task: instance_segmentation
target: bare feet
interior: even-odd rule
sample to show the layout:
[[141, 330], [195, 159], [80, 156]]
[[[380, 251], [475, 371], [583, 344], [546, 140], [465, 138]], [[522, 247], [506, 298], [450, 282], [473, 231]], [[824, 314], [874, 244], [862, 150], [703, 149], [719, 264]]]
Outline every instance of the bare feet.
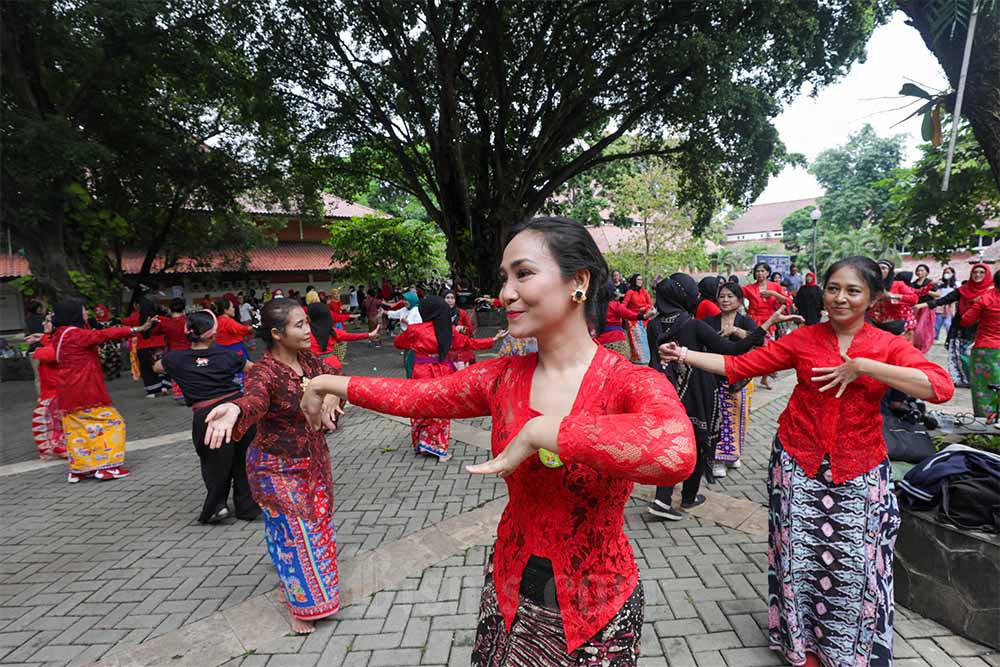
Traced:
[[292, 630], [297, 634], [308, 634], [314, 632], [315, 628], [315, 624], [311, 621], [300, 619], [291, 614], [290, 615]]
[[768, 383], [768, 376], [764, 376], [760, 378], [758, 385], [761, 389], [771, 390], [772, 388]]
[[449, 452], [444, 455], [438, 458], [438, 462], [441, 463], [449, 461], [452, 457], [453, 453]]

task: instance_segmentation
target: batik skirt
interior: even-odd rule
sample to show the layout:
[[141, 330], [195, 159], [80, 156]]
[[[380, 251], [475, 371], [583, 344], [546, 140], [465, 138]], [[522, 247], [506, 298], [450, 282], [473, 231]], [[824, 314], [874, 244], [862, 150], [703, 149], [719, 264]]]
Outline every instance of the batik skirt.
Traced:
[[730, 392], [728, 387], [719, 387], [718, 396], [721, 409], [720, 430], [720, 436], [715, 452], [714, 461], [721, 463], [734, 463], [740, 460], [749, 422], [753, 385], [752, 381], [736, 393]]
[[38, 451], [40, 459], [66, 458], [67, 454], [61, 416], [57, 412], [55, 398], [39, 399], [33, 412], [32, 423], [32, 432]]
[[970, 364], [971, 368], [971, 390], [974, 414], [978, 417], [986, 417], [996, 408], [997, 394], [988, 386], [1000, 384], [1000, 349], [976, 347], [971, 350]]
[[471, 659], [471, 667], [633, 667], [638, 664], [641, 634], [644, 615], [644, 593], [640, 582], [612, 620], [589, 641], [570, 653], [566, 653], [566, 641], [559, 609], [540, 605], [522, 595], [510, 631], [506, 629], [503, 617], [499, 609], [490, 558], [481, 599], [476, 639]]
[[411, 439], [415, 452], [419, 454], [424, 453], [433, 455], [440, 458], [448, 455], [450, 436], [450, 420], [444, 419], [411, 419]]
[[62, 424], [71, 472], [81, 474], [119, 467], [124, 463], [126, 435], [125, 423], [119, 412], [111, 406], [102, 406], [71, 412], [63, 415]]
[[954, 338], [947, 341], [946, 345], [947, 353], [947, 368], [953, 382], [956, 386], [965, 387], [970, 386], [970, 353], [973, 345], [973, 341], [958, 338]]
[[315, 620], [329, 616], [339, 611], [339, 577], [337, 564], [336, 531], [333, 521], [332, 493], [325, 483], [316, 487], [313, 498], [317, 518], [312, 521], [281, 513], [266, 507], [262, 508], [267, 548], [279, 578], [280, 586], [292, 615], [301, 620]]
[[865, 473], [840, 484], [834, 483], [827, 458], [813, 479], [784, 451], [775, 437], [769, 472], [769, 541], [768, 562], [769, 644], [793, 665], [804, 665], [807, 653], [817, 654], [823, 667], [889, 667], [892, 663], [893, 594], [893, 547], [901, 520], [893, 491], [889, 459]]
[[650, 354], [647, 333], [645, 323], [641, 322], [628, 322], [627, 320], [626, 325], [631, 351], [631, 360], [635, 363], [644, 365], [649, 363], [650, 359]]
[[629, 342], [623, 338], [622, 340], [605, 343], [602, 346], [617, 353], [629, 360], [631, 356], [631, 350]]

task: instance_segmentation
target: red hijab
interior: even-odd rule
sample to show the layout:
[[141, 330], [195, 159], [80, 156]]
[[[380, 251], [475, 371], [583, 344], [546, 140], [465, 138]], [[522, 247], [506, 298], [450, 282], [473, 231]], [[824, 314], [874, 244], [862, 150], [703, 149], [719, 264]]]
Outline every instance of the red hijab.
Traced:
[[816, 275], [812, 272], [807, 272], [805, 275], [805, 285], [816, 285]]
[[992, 279], [992, 272], [986, 264], [978, 263], [972, 266], [972, 272], [977, 268], [983, 268], [986, 274], [981, 281], [973, 282], [971, 278], [971, 270], [969, 280], [958, 288], [960, 295], [959, 309], [963, 312], [970, 308], [974, 299], [983, 295], [993, 288]]

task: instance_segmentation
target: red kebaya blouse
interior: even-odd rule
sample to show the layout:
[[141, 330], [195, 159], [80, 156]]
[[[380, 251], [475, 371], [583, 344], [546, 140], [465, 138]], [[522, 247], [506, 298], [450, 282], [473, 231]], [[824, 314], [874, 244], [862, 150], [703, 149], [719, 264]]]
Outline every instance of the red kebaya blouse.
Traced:
[[[455, 370], [449, 357], [443, 362], [438, 361], [438, 344], [432, 321], [408, 325], [406, 330], [395, 337], [393, 343], [396, 348], [413, 350], [416, 356], [413, 374], [414, 379], [423, 379], [450, 374]], [[490, 349], [495, 341], [491, 338], [473, 338], [459, 332], [453, 326], [450, 355], [455, 352]]]
[[[665, 376], [647, 367], [635, 365], [613, 351], [599, 346], [579, 389], [571, 413], [562, 419], [558, 437], [558, 453], [565, 466], [554, 469], [545, 467], [537, 456], [529, 457], [506, 480], [510, 499], [498, 526], [494, 560], [494, 575], [499, 607], [509, 631], [518, 605], [521, 576], [531, 554], [551, 560], [568, 653], [587, 642], [615, 616], [638, 583], [638, 572], [632, 550], [623, 529], [623, 509], [635, 482], [669, 486], [687, 478], [695, 464], [694, 433], [676, 393]], [[354, 377], [349, 381], [348, 398], [356, 405], [400, 416], [448, 419], [492, 415], [492, 453], [497, 456], [530, 419], [540, 415], [530, 406], [530, 391], [538, 354], [502, 357], [473, 365], [452, 375], [425, 381]]]
[[[837, 336], [828, 322], [801, 327], [765, 347], [759, 348], [742, 355], [725, 357], [726, 374], [730, 383], [786, 369], [795, 369], [798, 382], [779, 421], [778, 433], [783, 447], [810, 476], [814, 476], [825, 456], [829, 456], [834, 482], [838, 484], [863, 474], [886, 459], [887, 449], [883, 436], [880, 403], [888, 385], [869, 377], [860, 377], [849, 384], [841, 397], [835, 398], [835, 390], [819, 393], [820, 384], [813, 382], [813, 368], [838, 366], [842, 363]], [[889, 364], [919, 369], [928, 377], [934, 392], [933, 402], [946, 402], [954, 393], [953, 382], [943, 369], [929, 361], [904, 338], [881, 330], [867, 322], [855, 336], [847, 353], [852, 358], [862, 357]]]
[[[770, 296], [765, 298], [760, 295], [760, 287], [756, 282], [743, 287], [742, 292], [748, 303], [747, 313], [758, 325], [762, 325], [771, 315], [779, 309], [782, 305], [776, 297]], [[785, 290], [779, 285], [771, 281], [766, 281], [764, 289], [781, 294], [785, 294]]]
[[608, 305], [606, 317], [606, 326], [604, 332], [594, 340], [600, 345], [626, 340], [623, 325], [623, 320], [637, 321], [639, 315], [636, 311], [630, 310], [617, 300], [612, 299]]
[[190, 349], [190, 343], [185, 332], [186, 324], [186, 316], [162, 318], [158, 322], [157, 331], [162, 332], [166, 346], [170, 351]]
[[368, 339], [368, 333], [350, 333], [333, 328], [330, 336], [327, 341], [327, 346], [325, 350], [321, 350], [319, 344], [314, 335], [310, 332], [310, 348], [313, 354], [320, 358], [324, 364], [331, 367], [337, 375], [342, 371], [342, 365], [338, 357], [333, 354], [335, 345], [342, 342], [350, 342]]
[[912, 308], [919, 301], [919, 297], [934, 289], [935, 285], [931, 282], [918, 290], [915, 290], [907, 284], [901, 281], [893, 281], [889, 293], [902, 295], [900, 299], [892, 300], [887, 297], [879, 300], [871, 307], [870, 314], [872, 321], [880, 323], [898, 320], [905, 320], [905, 330], [913, 330], [916, 326], [916, 319]]
[[59, 371], [59, 385], [57, 389], [57, 398], [60, 410], [67, 413], [94, 407], [113, 405], [105, 384], [103, 370], [99, 358], [98, 347], [108, 341], [127, 338], [132, 335], [130, 327], [124, 326], [96, 330], [73, 327], [61, 327], [53, 333], [51, 345], [55, 348], [55, 357]]
[[217, 317], [218, 327], [216, 338], [216, 343], [221, 346], [226, 346], [238, 344], [246, 337], [250, 329], [249, 325], [244, 325], [237, 322], [232, 318], [226, 315], [221, 315]]
[[716, 315], [721, 315], [721, 310], [718, 305], [709, 299], [702, 299], [696, 310], [695, 319], [703, 320]]
[[[158, 332], [158, 325], [151, 330], [149, 337], [142, 336], [144, 334], [136, 334], [136, 349], [139, 350], [153, 348], [161, 348], [165, 346], [165, 340], [163, 335]], [[140, 326], [139, 317], [139, 312], [136, 310], [122, 321], [123, 326]]]
[[988, 292], [974, 301], [969, 309], [963, 312], [961, 318], [961, 326], [968, 327], [978, 323], [977, 334], [974, 347], [981, 348], [1000, 349], [1000, 294], [996, 289], [992, 289]]
[[637, 290], [630, 289], [626, 294], [622, 303], [627, 309], [644, 313], [652, 308], [653, 304], [651, 296], [643, 287]]
[[59, 385], [59, 370], [56, 361], [55, 349], [52, 343], [52, 334], [45, 334], [42, 338], [40, 345], [32, 354], [32, 358], [39, 362], [38, 369], [38, 374], [40, 394], [40, 400], [56, 398]]

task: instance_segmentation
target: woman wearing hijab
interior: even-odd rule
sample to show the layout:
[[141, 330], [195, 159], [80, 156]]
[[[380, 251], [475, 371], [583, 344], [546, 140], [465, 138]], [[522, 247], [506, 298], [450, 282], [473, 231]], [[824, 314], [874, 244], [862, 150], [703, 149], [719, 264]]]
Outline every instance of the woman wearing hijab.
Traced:
[[[698, 492], [706, 467], [714, 456], [719, 437], [721, 415], [717, 398], [718, 379], [713, 375], [679, 362], [661, 365], [656, 348], [671, 341], [690, 349], [728, 355], [741, 354], [764, 343], [766, 332], [777, 323], [801, 319], [796, 316], [785, 315], [779, 310], [774, 311], [761, 325], [743, 339], [735, 342], [723, 338], [708, 324], [693, 317], [699, 301], [699, 291], [693, 278], [683, 273], [676, 273], [658, 283], [656, 290], [656, 317], [650, 321], [648, 331], [652, 356], [651, 367], [664, 373], [674, 386], [693, 426], [698, 450], [698, 460], [693, 472], [682, 485], [681, 509], [690, 509], [704, 503], [705, 497]], [[655, 516], [672, 520], [682, 519], [684, 515], [672, 506], [673, 486], [657, 487], [656, 496], [648, 510]]]
[[[630, 288], [623, 299], [622, 304], [628, 310], [637, 312], [646, 319], [652, 315], [651, 311], [653, 303], [649, 293], [643, 286], [643, 276], [637, 273], [632, 276], [629, 281]], [[646, 324], [642, 322], [630, 322], [626, 319], [624, 323], [628, 331], [630, 344], [632, 348], [632, 362], [646, 365], [649, 361], [649, 350]]]
[[62, 414], [62, 425], [70, 466], [69, 483], [77, 483], [83, 478], [92, 476], [102, 481], [117, 479], [127, 476], [130, 472], [121, 466], [124, 462], [126, 434], [124, 419], [113, 406], [105, 384], [97, 349], [108, 340], [118, 340], [147, 332], [157, 325], [157, 317], [149, 317], [142, 326], [111, 327], [99, 330], [86, 328], [86, 310], [81, 301], [70, 299], [57, 304], [53, 320], [52, 346], [59, 374], [56, 401]]
[[[161, 358], [165, 348], [165, 340], [163, 335], [159, 332], [158, 327], [146, 330], [136, 338], [134, 348], [138, 363], [140, 376], [145, 389], [146, 398], [154, 398], [161, 394], [168, 394], [171, 390], [169, 382], [153, 371], [154, 364]], [[157, 315], [157, 305], [145, 295], [138, 301], [137, 306], [133, 313], [122, 321], [122, 325], [137, 327], [141, 326]]]
[[717, 297], [720, 288], [724, 280], [717, 276], [710, 276], [700, 280], [698, 284], [698, 289], [700, 296], [700, 300], [694, 317], [699, 320], [704, 320], [710, 317], [721, 315], [721, 311], [717, 303]]
[[971, 378], [970, 353], [977, 334], [977, 325], [962, 326], [962, 317], [972, 306], [976, 299], [984, 295], [993, 288], [991, 271], [988, 266], [982, 263], [978, 263], [972, 266], [969, 280], [947, 295], [926, 304], [918, 304], [914, 309], [931, 308], [957, 303], [957, 310], [948, 331], [946, 342], [948, 371], [956, 387], [969, 388]]
[[989, 386], [1000, 384], [1000, 271], [993, 276], [993, 287], [974, 299], [969, 309], [963, 312], [961, 324], [965, 326], [978, 325], [977, 333], [970, 357], [972, 398], [974, 413], [977, 417], [987, 417], [991, 411], [995, 410], [996, 394]]
[[803, 285], [797, 292], [794, 298], [794, 304], [798, 314], [802, 316], [806, 325], [818, 324], [822, 318], [823, 296], [821, 288], [816, 284], [816, 274], [810, 271], [805, 274], [805, 281]]
[[311, 341], [310, 350], [331, 369], [326, 372], [340, 373], [342, 369], [341, 359], [336, 353], [336, 349], [339, 344], [363, 340], [373, 341], [378, 338], [379, 330], [378, 325], [370, 333], [349, 333], [343, 330], [336, 328], [327, 304], [320, 302], [316, 302], [309, 305], [307, 311], [309, 320]]
[[[393, 340], [395, 347], [415, 352], [412, 379], [427, 379], [445, 377], [455, 371], [453, 362], [447, 357], [452, 350], [481, 350], [490, 349], [496, 341], [504, 337], [508, 332], [501, 330], [492, 338], [472, 338], [458, 331], [451, 321], [451, 310], [442, 297], [431, 295], [424, 298], [419, 304], [418, 310], [422, 321], [416, 324], [411, 324]], [[411, 418], [411, 436], [415, 453], [434, 455], [442, 462], [449, 460], [450, 419], [425, 419]]]
[[[467, 336], [472, 336], [474, 329], [471, 318], [466, 310], [457, 307], [457, 294], [452, 290], [445, 290], [441, 295], [450, 310], [450, 321], [457, 331]], [[475, 352], [471, 349], [453, 350], [449, 354], [449, 358], [453, 363], [456, 370], [460, 370], [476, 362]]]

